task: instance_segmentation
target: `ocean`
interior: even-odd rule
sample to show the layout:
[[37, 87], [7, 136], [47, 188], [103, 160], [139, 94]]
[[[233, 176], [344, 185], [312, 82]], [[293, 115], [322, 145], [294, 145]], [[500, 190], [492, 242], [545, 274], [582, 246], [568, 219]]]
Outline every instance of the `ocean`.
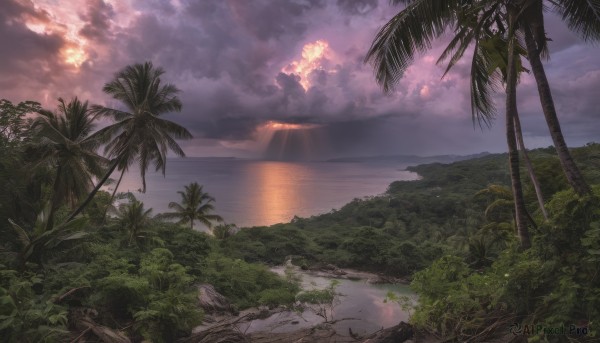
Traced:
[[391, 162], [288, 162], [250, 160], [231, 158], [180, 158], [168, 160], [165, 178], [160, 172], [148, 171], [146, 176], [147, 190], [143, 195], [138, 190], [142, 187], [138, 169], [132, 168], [125, 175], [119, 188], [120, 192], [130, 191], [149, 208], [153, 208], [154, 214], [168, 211], [168, 204], [172, 201], [180, 202], [180, 195], [176, 192], [183, 190], [184, 186], [192, 182], [197, 182], [203, 186], [203, 190], [215, 198], [215, 214], [221, 215], [227, 223], [233, 223], [240, 227], [270, 225], [283, 222], [289, 222], [294, 216], [307, 217], [337, 209], [356, 198], [377, 195], [385, 192], [390, 183], [397, 180], [414, 180], [418, 178], [417, 174], [404, 170], [407, 165]]

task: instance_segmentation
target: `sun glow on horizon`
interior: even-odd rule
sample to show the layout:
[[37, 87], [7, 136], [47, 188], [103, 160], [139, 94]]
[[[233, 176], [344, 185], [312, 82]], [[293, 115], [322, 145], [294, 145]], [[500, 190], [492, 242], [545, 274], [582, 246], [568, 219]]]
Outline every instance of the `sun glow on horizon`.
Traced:
[[289, 123], [274, 121], [268, 121], [265, 125], [264, 123], [264, 128], [271, 130], [292, 130], [311, 129], [320, 127], [320, 125], [314, 124], [304, 123], [300, 124], [296, 123]]
[[262, 151], [264, 157], [268, 159], [279, 160], [306, 160], [312, 158], [315, 154], [329, 147], [324, 138], [322, 131], [318, 129], [324, 125], [308, 123], [289, 123], [277, 121], [269, 121], [259, 126], [256, 132], [256, 137], [259, 151]]

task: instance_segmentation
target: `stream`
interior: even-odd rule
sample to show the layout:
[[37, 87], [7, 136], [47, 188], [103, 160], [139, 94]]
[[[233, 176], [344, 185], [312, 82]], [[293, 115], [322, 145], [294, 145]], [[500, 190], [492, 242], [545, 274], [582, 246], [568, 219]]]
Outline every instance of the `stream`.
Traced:
[[[339, 320], [333, 326], [336, 331], [348, 333], [350, 328], [354, 334], [364, 335], [374, 332], [382, 328], [391, 327], [402, 321], [408, 321], [408, 313], [404, 312], [398, 303], [392, 301], [384, 302], [387, 294], [390, 290], [399, 296], [404, 295], [416, 299], [415, 293], [411, 291], [407, 285], [397, 284], [370, 284], [365, 279], [357, 280], [342, 279], [326, 276], [318, 276], [313, 273], [294, 268], [294, 275], [301, 277], [302, 290], [323, 289], [328, 287], [332, 280], [339, 280], [336, 292], [342, 294], [333, 310], [333, 321]], [[239, 331], [249, 333], [262, 331], [271, 332], [289, 332], [314, 326], [324, 322], [324, 318], [320, 317], [310, 310], [306, 310], [303, 312], [285, 311], [277, 313], [265, 319], [258, 319], [239, 324]], [[285, 275], [286, 267], [281, 266], [270, 269], [281, 276]]]

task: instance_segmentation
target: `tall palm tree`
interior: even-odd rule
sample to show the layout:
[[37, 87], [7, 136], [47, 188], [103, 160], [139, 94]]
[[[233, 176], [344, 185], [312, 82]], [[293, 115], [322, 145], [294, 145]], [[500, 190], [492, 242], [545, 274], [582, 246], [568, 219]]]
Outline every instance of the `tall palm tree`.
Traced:
[[508, 18], [509, 32], [506, 77], [506, 131], [509, 155], [509, 166], [515, 211], [515, 218], [518, 234], [521, 241], [521, 248], [528, 249], [531, 245], [531, 243], [527, 226], [527, 215], [520, 176], [518, 145], [516, 134], [515, 121], [518, 120], [516, 88], [517, 90], [517, 72], [515, 50], [515, 46], [518, 42], [515, 36], [517, 9], [508, 6]]
[[[548, 80], [540, 57], [547, 56], [547, 39], [545, 33], [543, 9], [544, 5], [542, 0], [519, 0], [514, 2], [519, 6], [520, 15], [519, 19], [522, 29], [525, 35], [528, 57], [537, 86], [543, 112], [556, 150], [562, 167], [568, 182], [579, 195], [590, 194], [591, 190], [574, 161], [565, 142], [557, 115]], [[549, 1], [551, 6], [547, 7], [561, 16], [571, 30], [577, 33], [586, 41], [600, 41], [600, 2], [596, 1], [562, 0]]]
[[514, 125], [516, 136], [518, 148], [522, 153], [524, 163], [528, 172], [531, 182], [533, 186], [541, 213], [545, 221], [549, 219], [547, 211], [545, 207], [545, 202], [544, 198], [539, 181], [533, 168], [533, 164], [525, 147], [524, 142], [520, 121], [518, 113], [514, 117]]
[[98, 177], [104, 174], [108, 160], [100, 156], [96, 152], [99, 142], [90, 134], [94, 128], [95, 115], [90, 111], [87, 101], [83, 103], [76, 97], [67, 103], [62, 98], [58, 99], [59, 105], [56, 113], [40, 109], [38, 117], [34, 119], [31, 128], [37, 138], [36, 148], [40, 153], [40, 163], [49, 163], [51, 167], [56, 168], [47, 223], [49, 228], [53, 226], [54, 215], [57, 209], [63, 204], [68, 204], [72, 209], [76, 206], [78, 201], [86, 196], [94, 186], [92, 177]]
[[190, 228], [193, 229], [195, 219], [208, 227], [212, 230], [213, 222], [223, 222], [222, 216], [210, 214], [214, 209], [213, 203], [215, 199], [203, 191], [203, 187], [196, 182], [195, 182], [188, 185], [184, 186], [185, 191], [178, 191], [181, 197], [181, 203], [171, 202], [168, 204], [169, 208], [175, 210], [175, 212], [165, 213], [161, 217], [168, 218], [174, 218], [179, 219], [178, 224], [183, 224], [190, 223]]
[[162, 84], [161, 77], [164, 73], [163, 68], [154, 68], [151, 62], [127, 66], [116, 74], [113, 80], [104, 85], [103, 91], [121, 102], [125, 108], [121, 110], [94, 105], [93, 110], [100, 115], [112, 118], [117, 122], [98, 131], [93, 135], [108, 143], [105, 148], [105, 152], [113, 161], [111, 167], [82, 204], [70, 215], [69, 221], [77, 215], [87, 206], [97, 192], [115, 170], [119, 170], [122, 174], [136, 161], [139, 165], [143, 187], [142, 192], [146, 190], [145, 174], [151, 163], [164, 174], [166, 169], [166, 156], [169, 149], [179, 156], [186, 155], [174, 139], [191, 139], [191, 135], [187, 129], [171, 121], [161, 118], [163, 114], [173, 112], [180, 112], [182, 105], [177, 95], [180, 91], [173, 84]]
[[517, 68], [514, 58], [509, 59], [514, 67], [515, 75], [508, 80], [507, 72], [512, 69], [502, 68], [499, 57], [506, 56], [496, 47], [514, 39], [512, 35], [507, 35], [506, 8], [502, 2], [485, 0], [468, 2], [463, 1], [411, 0], [404, 1], [396, 0], [395, 3], [407, 3], [406, 8], [393, 17], [377, 34], [367, 54], [365, 61], [374, 63], [377, 80], [387, 92], [397, 83], [416, 55], [429, 49], [433, 40], [439, 37], [450, 28], [454, 28], [455, 35], [439, 58], [438, 63], [449, 60], [444, 76], [462, 57], [469, 46], [474, 45], [471, 70], [471, 100], [473, 121], [489, 125], [495, 114], [495, 108], [491, 96], [492, 92], [502, 81], [506, 81], [507, 104], [514, 102], [514, 106], [507, 107], [507, 116], [506, 127], [513, 192], [515, 206], [517, 231], [520, 237], [522, 246], [526, 248], [530, 246], [526, 220], [527, 216], [520, 180], [518, 152], [515, 134], [514, 121], [516, 115], [516, 72]]

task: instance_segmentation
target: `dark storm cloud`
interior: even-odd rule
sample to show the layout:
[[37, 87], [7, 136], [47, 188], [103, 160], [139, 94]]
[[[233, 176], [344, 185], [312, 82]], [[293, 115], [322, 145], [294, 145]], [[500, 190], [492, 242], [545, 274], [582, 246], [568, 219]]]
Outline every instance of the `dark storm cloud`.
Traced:
[[337, 4], [343, 12], [354, 15], [363, 15], [367, 14], [373, 10], [378, 6], [378, 0], [337, 0]]
[[80, 35], [92, 41], [99, 42], [105, 42], [110, 38], [111, 20], [115, 14], [111, 5], [106, 3], [102, 0], [91, 0], [87, 2], [87, 7], [80, 17], [85, 23], [83, 27], [79, 32]]
[[233, 14], [247, 31], [251, 33], [260, 40], [279, 39], [284, 35], [297, 36], [305, 32], [308, 26], [304, 17], [312, 10], [323, 8], [325, 4], [325, 0], [294, 1], [278, 1], [274, 2], [269, 0], [247, 1], [229, 0], [227, 3]]
[[[174, 84], [182, 90], [183, 112], [167, 117], [188, 127], [198, 139], [184, 144], [194, 152], [194, 144], [234, 151], [244, 151], [244, 142], [256, 139], [261, 127], [268, 121], [321, 125], [318, 131], [323, 143], [322, 151], [333, 154], [376, 154], [398, 152], [434, 153], [443, 150], [449, 153], [504, 149], [502, 93], [497, 94], [499, 120], [491, 131], [474, 130], [470, 118], [469, 82], [471, 64], [469, 54], [442, 80], [443, 67], [434, 65], [449, 35], [436, 42], [431, 50], [416, 59], [392, 94], [386, 96], [375, 83], [371, 67], [363, 64], [364, 55], [377, 31], [399, 8], [390, 8], [387, 0], [297, 0], [257, 1], [235, 0], [124, 1], [78, 0], [60, 10], [74, 14], [80, 19], [76, 32], [86, 43], [87, 60], [78, 69], [65, 65], [60, 52], [68, 43], [60, 22], [52, 34], [38, 34], [24, 26], [27, 18], [49, 23], [56, 17], [34, 7], [31, 2], [8, 0], [0, 7], [0, 44], [12, 47], [0, 53], [0, 97], [41, 100], [53, 106], [57, 96], [68, 98], [75, 95], [100, 103], [119, 106], [101, 92], [102, 85], [111, 79], [115, 72], [129, 64], [150, 61], [166, 70], [163, 80]], [[549, 43], [552, 58], [547, 64], [547, 70], [565, 133], [583, 140], [597, 136], [600, 99], [597, 94], [600, 84], [600, 49], [587, 47], [569, 31], [559, 17], [548, 16], [546, 29], [553, 40]], [[519, 90], [519, 102], [524, 128], [533, 142], [546, 142], [547, 132], [541, 113], [535, 85], [530, 75], [523, 75]], [[318, 40], [328, 42], [328, 53], [317, 66], [309, 66], [305, 75], [294, 70], [302, 61], [303, 47]]]
[[2, 76], [0, 83], [0, 97], [5, 98], [23, 100], [23, 92], [31, 91], [46, 87], [53, 84], [56, 77], [56, 71], [64, 68], [60, 62], [60, 51], [65, 45], [65, 40], [59, 34], [41, 34], [31, 31], [26, 25], [26, 21], [41, 23], [46, 23], [50, 21], [48, 13], [34, 9], [31, 2], [18, 2], [11, 0], [6, 0], [0, 7], [0, 46], [2, 46], [2, 53], [0, 53], [0, 72]]

